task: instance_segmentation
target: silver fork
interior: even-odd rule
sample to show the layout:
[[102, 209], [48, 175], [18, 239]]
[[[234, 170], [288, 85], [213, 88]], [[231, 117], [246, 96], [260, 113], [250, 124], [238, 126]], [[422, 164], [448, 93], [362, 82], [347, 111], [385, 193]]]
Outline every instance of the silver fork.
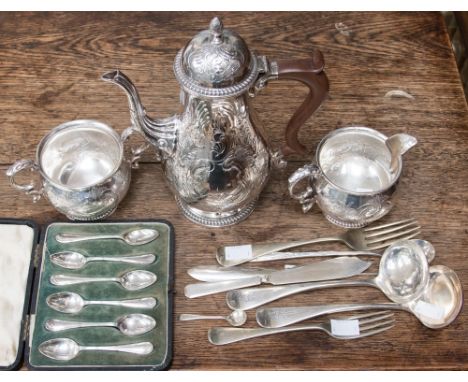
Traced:
[[419, 223], [414, 219], [408, 219], [390, 223], [357, 229], [350, 229], [340, 234], [335, 236], [283, 243], [250, 244], [246, 245], [219, 247], [217, 251], [217, 259], [218, 263], [224, 266], [233, 266], [248, 262], [261, 256], [271, 253], [308, 244], [333, 241], [338, 241], [343, 243], [352, 249], [359, 251], [373, 251], [384, 248], [399, 240], [404, 240], [413, 238], [417, 236], [421, 233]]
[[224, 345], [248, 339], [274, 334], [289, 332], [308, 330], [317, 330], [325, 332], [330, 336], [337, 339], [355, 339], [362, 338], [380, 333], [390, 329], [394, 326], [395, 321], [391, 312], [387, 311], [377, 311], [379, 312], [368, 313], [334, 320], [332, 319], [322, 323], [269, 329], [263, 328], [243, 328], [221, 327], [210, 328], [208, 332], [208, 338], [210, 342], [215, 345]]

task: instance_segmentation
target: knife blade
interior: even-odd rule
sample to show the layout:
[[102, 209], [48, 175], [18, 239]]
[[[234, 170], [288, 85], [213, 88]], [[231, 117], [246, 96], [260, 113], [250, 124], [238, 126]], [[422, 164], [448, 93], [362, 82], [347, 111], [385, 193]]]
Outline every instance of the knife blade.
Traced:
[[189, 298], [194, 298], [246, 287], [259, 285], [263, 283], [277, 285], [281, 285], [295, 283], [338, 279], [350, 277], [362, 273], [373, 263], [369, 261], [364, 261], [355, 257], [340, 257], [329, 260], [322, 261], [299, 267], [277, 271], [263, 276], [253, 276], [236, 280], [229, 280], [217, 282], [210, 282], [191, 284], [187, 285], [184, 289], [185, 296]]
[[[278, 271], [278, 269], [270, 268], [261, 268], [257, 267], [253, 268], [247, 268], [239, 266], [231, 267], [224, 267], [212, 265], [206, 266], [197, 266], [190, 269], [186, 272], [194, 279], [207, 282], [214, 282], [232, 280], [244, 278], [248, 278], [257, 276], [264, 277], [271, 273]], [[284, 267], [290, 268], [293, 267], [291, 264]]]

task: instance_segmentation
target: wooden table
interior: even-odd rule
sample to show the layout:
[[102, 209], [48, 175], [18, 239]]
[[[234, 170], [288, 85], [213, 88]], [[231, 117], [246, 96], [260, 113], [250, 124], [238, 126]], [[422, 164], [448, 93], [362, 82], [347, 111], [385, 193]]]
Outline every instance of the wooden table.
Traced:
[[[286, 179], [298, 166], [311, 159], [317, 143], [329, 131], [347, 125], [363, 125], [375, 128], [388, 135], [399, 132], [407, 132], [416, 136], [420, 143], [405, 156], [397, 206], [384, 222], [413, 216], [418, 218], [423, 228], [423, 237], [432, 241], [438, 251], [435, 263], [447, 265], [457, 271], [466, 292], [468, 285], [468, 261], [465, 253], [467, 248], [468, 110], [442, 17], [437, 13], [249, 13], [221, 13], [225, 26], [236, 30], [256, 52], [277, 58], [306, 57], [312, 48], [320, 48], [324, 55], [331, 88], [329, 98], [302, 130], [301, 138], [310, 150], [306, 158], [292, 157], [286, 171], [273, 174], [251, 217], [237, 226], [221, 229], [199, 227], [181, 217], [159, 167], [150, 155], [134, 174], [131, 190], [112, 219], [164, 218], [172, 221], [176, 230], [176, 286], [175, 313], [228, 313], [223, 294], [188, 301], [183, 294], [184, 285], [192, 281], [185, 272], [192, 266], [215, 263], [214, 255], [216, 247], [228, 244], [299, 239], [337, 232], [316, 209], [304, 216], [298, 204], [288, 197]], [[86, 118], [102, 120], [121, 131], [130, 124], [126, 98], [118, 88], [100, 81], [99, 76], [107, 70], [120, 67], [133, 79], [150, 114], [166, 117], [181, 109], [178, 104], [179, 87], [171, 71], [175, 53], [196, 33], [206, 28], [214, 13], [0, 13], [0, 168], [3, 173], [14, 160], [34, 157], [37, 142], [53, 127], [67, 120]], [[466, 369], [468, 365], [468, 314], [465, 309], [453, 324], [442, 330], [428, 330], [409, 314], [398, 311], [396, 328], [384, 334], [357, 341], [337, 341], [317, 332], [304, 332], [277, 336], [220, 347], [211, 346], [207, 340], [208, 322], [175, 323], [173, 369]], [[273, 82], [255, 102], [274, 147], [282, 142], [284, 125], [307, 91], [299, 83]], [[0, 216], [33, 219], [41, 224], [64, 219], [44, 199], [33, 206], [28, 197], [13, 190], [3, 175], [0, 179]], [[379, 291], [366, 288], [306, 292], [275, 305], [318, 304], [328, 302], [387, 301]], [[248, 313], [250, 326], [254, 325], [254, 311]], [[390, 96], [394, 90], [404, 91], [403, 96]]]

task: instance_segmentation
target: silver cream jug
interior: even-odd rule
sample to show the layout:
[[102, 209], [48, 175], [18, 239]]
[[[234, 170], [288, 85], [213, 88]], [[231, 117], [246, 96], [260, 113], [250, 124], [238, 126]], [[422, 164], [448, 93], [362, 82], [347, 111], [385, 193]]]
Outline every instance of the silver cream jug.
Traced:
[[[249, 50], [243, 39], [233, 31], [224, 28], [219, 18], [213, 18], [208, 29], [199, 33], [177, 54], [174, 64], [174, 73], [181, 87], [181, 99], [184, 109], [182, 114], [163, 119], [150, 118], [141, 103], [137, 90], [129, 78], [119, 71], [110, 72], [103, 75], [103, 80], [115, 83], [125, 91], [128, 97], [132, 124], [156, 149], [169, 185], [183, 214], [192, 221], [202, 225], [218, 227], [236, 224], [249, 216], [273, 168], [283, 166], [285, 162], [283, 157], [292, 153], [303, 153], [306, 148], [297, 139], [299, 129], [321, 104], [328, 93], [328, 79], [323, 71], [324, 63], [322, 54], [315, 49], [309, 59], [270, 60], [264, 56], [258, 56]], [[309, 87], [310, 92], [286, 126], [286, 144], [277, 152], [270, 147], [258, 118], [252, 106], [252, 99], [272, 79], [288, 79], [302, 82]]]

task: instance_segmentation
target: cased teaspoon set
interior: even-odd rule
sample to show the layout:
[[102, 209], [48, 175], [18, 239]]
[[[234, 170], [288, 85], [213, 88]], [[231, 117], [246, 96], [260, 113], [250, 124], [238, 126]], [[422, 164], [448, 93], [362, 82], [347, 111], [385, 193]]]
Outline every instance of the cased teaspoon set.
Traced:
[[[166, 220], [94, 223], [113, 214], [131, 187], [131, 177], [144, 150], [151, 150], [161, 163], [166, 181], [182, 214], [190, 221], [205, 227], [225, 227], [242, 222], [250, 216], [273, 171], [285, 168], [288, 155], [307, 153], [298, 139], [299, 130], [327, 98], [329, 84], [321, 51], [312, 50], [308, 59], [278, 59], [256, 54], [236, 32], [225, 27], [217, 16], [176, 54], [173, 69], [180, 86], [183, 111], [166, 118], [150, 117], [143, 106], [136, 87], [125, 73], [115, 69], [102, 75], [103, 81], [117, 85], [128, 97], [131, 125], [120, 134], [103, 122], [86, 119], [65, 122], [52, 129], [37, 145], [35, 159], [18, 160], [5, 172], [12, 186], [37, 201], [43, 197], [60, 213], [77, 223], [50, 223], [41, 235], [35, 222], [10, 219], [1, 220], [0, 235], [9, 250], [1, 251], [2, 259], [18, 277], [10, 281], [16, 290], [0, 296], [0, 311], [12, 319], [4, 333], [19, 333], [0, 341], [0, 369], [18, 369], [26, 349], [28, 367], [35, 369], [140, 369], [157, 370], [167, 368], [172, 356], [172, 315], [174, 229]], [[430, 265], [436, 252], [430, 243], [420, 239], [421, 228], [415, 219], [376, 223], [392, 210], [403, 165], [402, 156], [418, 143], [415, 137], [404, 132], [388, 136], [367, 126], [345, 126], [329, 132], [318, 144], [314, 159], [292, 173], [284, 184], [305, 213], [317, 205], [328, 222], [347, 230], [329, 237], [309, 237], [293, 242], [250, 243], [220, 247], [214, 255], [219, 265], [193, 267], [188, 274], [198, 281], [185, 286], [185, 296], [193, 298], [226, 292], [226, 304], [233, 312], [213, 315], [183, 313], [179, 318], [184, 321], [203, 319], [222, 320], [235, 327], [248, 322], [245, 310], [256, 309], [257, 328], [209, 328], [209, 342], [220, 345], [272, 334], [304, 330], [319, 330], [337, 339], [359, 339], [392, 329], [396, 321], [391, 310], [404, 310], [416, 316], [424, 326], [435, 329], [449, 325], [459, 314], [464, 296], [456, 273], [443, 265]], [[295, 80], [307, 86], [308, 94], [285, 127], [285, 142], [281, 148], [271, 146], [253, 109], [254, 99], [271, 80]], [[382, 303], [359, 302], [343, 304], [269, 307], [264, 305], [297, 293], [320, 289], [358, 286], [378, 288], [390, 301]], [[286, 252], [298, 246], [335, 241], [348, 246], [349, 251]], [[290, 325], [323, 315], [353, 312], [314, 324]], [[19, 173], [34, 172], [40, 182], [21, 183]], [[130, 139], [135, 132], [144, 138], [146, 143], [131, 148]], [[379, 271], [376, 275], [363, 274], [380, 257]], [[311, 263], [296, 265], [296, 259], [317, 258]], [[274, 265], [286, 260], [282, 267]]]

